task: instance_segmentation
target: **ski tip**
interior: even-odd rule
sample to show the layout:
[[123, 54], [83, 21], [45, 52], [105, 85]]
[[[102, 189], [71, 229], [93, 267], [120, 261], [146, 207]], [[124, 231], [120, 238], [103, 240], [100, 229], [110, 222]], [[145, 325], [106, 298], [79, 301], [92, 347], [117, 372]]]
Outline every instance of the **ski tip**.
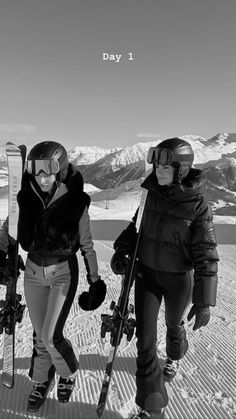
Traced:
[[11, 153], [16, 154], [14, 153], [19, 153], [20, 151], [20, 150], [19, 146], [11, 142], [7, 142], [6, 145], [6, 152], [9, 156]]
[[13, 143], [11, 142], [7, 142], [6, 145], [6, 149], [8, 150], [12, 150], [13, 148], [13, 150], [19, 147], [17, 146]]
[[21, 144], [19, 145], [15, 144], [12, 142], [6, 142], [6, 148], [13, 149], [15, 149], [26, 150], [27, 148], [25, 144]]

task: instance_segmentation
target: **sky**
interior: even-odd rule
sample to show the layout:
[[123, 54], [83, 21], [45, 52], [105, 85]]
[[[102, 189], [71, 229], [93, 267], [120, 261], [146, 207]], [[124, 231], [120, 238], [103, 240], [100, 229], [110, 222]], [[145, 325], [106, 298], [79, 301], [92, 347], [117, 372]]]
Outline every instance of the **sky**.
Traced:
[[49, 0], [0, 0], [0, 145], [4, 145], [6, 141], [23, 142], [30, 147], [39, 141], [52, 140], [61, 142], [68, 150], [78, 145], [109, 147], [124, 146], [146, 141], [180, 135], [192, 134], [210, 138], [220, 132], [236, 132], [235, 104], [236, 92], [236, 23], [236, 0]]

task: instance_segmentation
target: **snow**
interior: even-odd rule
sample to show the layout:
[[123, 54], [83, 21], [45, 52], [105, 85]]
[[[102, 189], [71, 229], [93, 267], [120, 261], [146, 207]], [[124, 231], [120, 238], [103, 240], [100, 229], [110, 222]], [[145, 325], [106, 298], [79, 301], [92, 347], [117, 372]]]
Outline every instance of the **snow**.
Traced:
[[95, 186], [91, 184], [85, 183], [84, 186], [84, 191], [89, 194], [90, 194], [100, 191], [100, 189]]
[[[185, 322], [189, 341], [189, 350], [181, 362], [176, 378], [168, 388], [172, 396], [166, 409], [166, 419], [236, 419], [236, 360], [235, 356], [236, 334], [236, 289], [235, 284], [236, 256], [236, 233], [226, 244], [219, 244], [218, 248], [220, 257], [217, 305], [211, 309], [211, 320], [207, 326], [195, 332], [192, 331], [192, 323]], [[69, 337], [80, 360], [80, 365], [76, 382], [76, 388], [69, 403], [62, 405], [56, 399], [56, 385], [37, 414], [26, 413], [27, 398], [32, 386], [28, 376], [28, 371], [32, 349], [32, 328], [27, 308], [22, 323], [18, 324], [16, 330], [16, 376], [14, 389], [8, 390], [0, 385], [0, 419], [34, 418], [43, 419], [97, 419], [96, 408], [102, 381], [109, 348], [109, 335], [102, 341], [100, 337], [101, 313], [110, 313], [109, 307], [111, 300], [117, 300], [120, 289], [120, 279], [111, 272], [109, 261], [112, 254], [112, 241], [104, 241], [98, 238], [94, 242], [98, 257], [100, 274], [107, 284], [107, 296], [101, 307], [93, 312], [84, 312], [78, 307], [77, 298], [82, 291], [88, 288], [85, 269], [81, 255], [79, 254], [80, 277], [78, 290], [65, 329], [65, 335]], [[102, 419], [127, 418], [131, 411], [134, 411], [136, 338], [129, 343], [122, 339], [116, 359], [106, 408]], [[90, 204], [90, 212], [91, 224], [97, 221], [113, 223], [130, 221], [138, 205], [139, 195], [134, 193], [130, 199], [122, 195], [116, 200], [109, 202], [109, 208], [105, 201]], [[165, 337], [164, 310], [162, 306], [158, 322], [158, 337], [157, 350], [162, 366], [165, 356]], [[235, 229], [235, 217], [225, 217], [215, 216], [216, 227]], [[0, 202], [0, 218], [4, 219], [7, 212], [7, 201], [3, 198]], [[23, 280], [22, 274], [18, 282], [18, 291], [22, 294], [24, 303]], [[5, 287], [0, 286], [0, 298], [4, 297]], [[0, 348], [4, 337], [0, 334]], [[133, 302], [133, 289], [130, 296]], [[25, 253], [21, 252], [25, 260]], [[218, 242], [222, 242], [221, 236]], [[101, 237], [104, 232], [100, 231]]]
[[103, 148], [95, 146], [78, 146], [68, 152], [68, 156], [70, 161], [73, 161], [73, 164], [78, 165], [91, 164], [109, 154], [117, 151], [121, 149], [119, 147], [113, 148]]

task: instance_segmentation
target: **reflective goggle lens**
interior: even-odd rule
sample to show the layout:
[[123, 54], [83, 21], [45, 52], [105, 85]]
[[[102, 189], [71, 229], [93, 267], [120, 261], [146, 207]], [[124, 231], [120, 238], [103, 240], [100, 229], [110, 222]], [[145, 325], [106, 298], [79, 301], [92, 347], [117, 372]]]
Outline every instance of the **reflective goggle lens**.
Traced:
[[159, 148], [157, 147], [151, 147], [149, 150], [147, 158], [147, 162], [150, 164], [152, 164], [156, 163], [162, 165], [171, 165], [173, 162], [173, 154], [172, 150]]
[[31, 174], [35, 176], [39, 175], [41, 171], [42, 172], [47, 175], [50, 175], [55, 174], [59, 172], [59, 164], [57, 160], [51, 160], [47, 159], [49, 160], [27, 160], [26, 165], [26, 170]]

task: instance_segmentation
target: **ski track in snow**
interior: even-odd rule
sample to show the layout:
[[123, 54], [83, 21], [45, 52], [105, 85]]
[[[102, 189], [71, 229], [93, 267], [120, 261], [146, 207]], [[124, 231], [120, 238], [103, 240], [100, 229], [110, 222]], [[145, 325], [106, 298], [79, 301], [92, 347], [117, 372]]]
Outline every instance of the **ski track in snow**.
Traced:
[[[165, 411], [166, 419], [236, 419], [236, 359], [235, 355], [236, 335], [236, 288], [235, 267], [236, 245], [220, 245], [218, 249], [220, 258], [219, 269], [219, 281], [217, 305], [211, 309], [211, 320], [207, 326], [195, 332], [192, 331], [192, 322], [186, 325], [189, 342], [189, 350], [181, 362], [179, 370], [173, 383], [168, 386], [171, 397], [168, 405]], [[112, 243], [95, 241], [95, 246], [98, 256], [100, 274], [107, 284], [108, 293], [105, 300], [101, 307], [95, 311], [88, 313], [81, 310], [77, 303], [78, 296], [83, 290], [88, 288], [83, 260], [79, 254], [80, 276], [78, 290], [65, 327], [65, 334], [71, 340], [76, 353], [80, 360], [80, 365], [76, 382], [76, 388], [69, 403], [62, 405], [56, 399], [56, 384], [44, 404], [36, 414], [26, 413], [27, 399], [32, 386], [28, 376], [28, 371], [32, 349], [32, 328], [27, 309], [25, 311], [23, 321], [16, 326], [16, 370], [15, 385], [13, 389], [9, 390], [0, 385], [0, 419], [28, 418], [33, 419], [97, 419], [96, 407], [99, 396], [109, 348], [109, 335], [102, 341], [100, 337], [101, 313], [111, 313], [109, 309], [111, 300], [117, 301], [120, 289], [120, 279], [110, 271], [109, 261], [112, 254]], [[135, 409], [135, 373], [136, 341], [135, 337], [128, 345], [124, 337], [121, 343], [115, 363], [106, 408], [103, 415], [103, 419], [111, 419], [126, 418]], [[157, 350], [162, 366], [165, 358], [165, 340], [164, 309], [162, 305], [158, 322], [158, 335]], [[18, 291], [22, 294], [24, 303], [23, 280], [23, 274], [18, 281]], [[5, 287], [0, 286], [0, 298], [4, 297]], [[2, 351], [3, 335], [0, 335], [0, 347]], [[129, 299], [133, 303], [133, 288]], [[2, 369], [2, 363], [0, 363], [0, 373]], [[24, 259], [25, 254], [21, 252]]]

